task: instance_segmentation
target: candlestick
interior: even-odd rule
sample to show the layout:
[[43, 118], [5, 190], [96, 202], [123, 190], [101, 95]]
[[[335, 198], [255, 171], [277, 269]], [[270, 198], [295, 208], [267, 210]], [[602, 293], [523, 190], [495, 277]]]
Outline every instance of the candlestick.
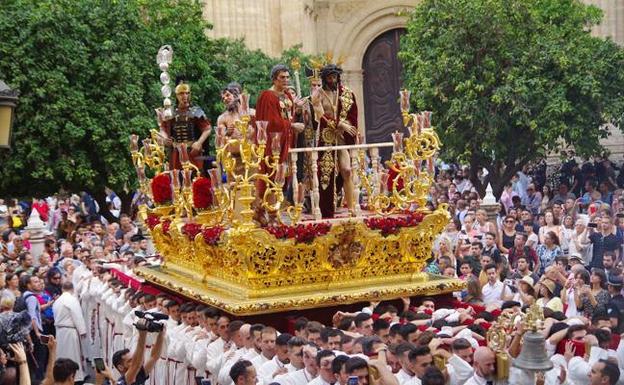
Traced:
[[213, 188], [216, 188], [221, 186], [221, 177], [220, 172], [218, 168], [214, 168], [209, 170], [209, 175], [211, 180], [211, 184]]
[[425, 111], [423, 112], [424, 120], [424, 124], [423, 128], [431, 128], [431, 118], [432, 112], [430, 111]]
[[306, 192], [304, 183], [301, 182], [297, 184], [296, 193], [292, 194], [296, 197], [296, 203], [299, 204], [303, 204], [305, 197], [305, 192]]
[[280, 154], [281, 150], [281, 138], [282, 134], [278, 132], [270, 133], [271, 137], [271, 149], [272, 153], [274, 156], [278, 156]]
[[266, 144], [267, 138], [267, 132], [266, 130], [268, 125], [268, 121], [256, 121], [257, 131], [257, 140], [258, 144], [262, 144], [260, 145]]
[[285, 180], [286, 170], [287, 172], [287, 166], [284, 164], [280, 164], [278, 167], [277, 173], [275, 179], [276, 184], [281, 185], [283, 185]]
[[136, 167], [137, 176], [140, 183], [144, 183], [146, 180], [145, 172], [143, 167]]
[[256, 137], [256, 128], [249, 124], [246, 133], [246, 140], [250, 143], [255, 143]]
[[411, 91], [407, 90], [408, 89], [404, 89], [400, 91], [400, 107], [402, 112], [404, 113], [408, 113], [410, 108], [410, 99]]
[[394, 153], [401, 153], [403, 150], [403, 133], [397, 132], [399, 131], [395, 131], [392, 135], [393, 143], [393, 149]]
[[130, 137], [130, 148], [132, 152], [136, 152], [139, 150], [138, 143], [139, 138], [138, 135], [134, 134], [133, 133]]
[[240, 103], [241, 109], [241, 115], [248, 115], [249, 113], [249, 96], [250, 95], [245, 92], [244, 92], [240, 94], [240, 99], [241, 105]]
[[180, 187], [179, 170], [175, 169], [171, 171], [170, 170], [171, 176], [171, 184], [174, 191], [175, 192], [177, 192], [178, 191]]
[[178, 143], [180, 144], [177, 144], [177, 148], [179, 155], [180, 159], [180, 163], [185, 164], [183, 163], [189, 162], [189, 156], [186, 144], [182, 143]]
[[192, 184], [192, 170], [188, 169], [184, 169], [183, 171], [182, 169], [183, 177], [183, 183], [185, 188], [190, 188]]
[[424, 127], [424, 117], [422, 113], [421, 113], [416, 116], [417, 118], [417, 122], [416, 126], [417, 128], [417, 132], [419, 135]]

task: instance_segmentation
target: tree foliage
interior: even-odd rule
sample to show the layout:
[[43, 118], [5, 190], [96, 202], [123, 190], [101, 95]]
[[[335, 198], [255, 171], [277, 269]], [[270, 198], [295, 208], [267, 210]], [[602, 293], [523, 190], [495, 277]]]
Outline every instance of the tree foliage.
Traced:
[[[597, 7], [584, 5], [578, 0], [424, 0], [411, 15], [401, 46], [401, 56], [407, 85], [418, 108], [433, 110], [435, 123], [444, 145], [443, 156], [468, 162], [471, 167], [471, 180], [482, 193], [490, 181], [497, 195], [516, 172], [529, 162], [565, 144], [574, 146], [579, 154], [593, 154], [600, 148], [599, 139], [608, 136], [604, 124], [621, 122], [624, 109], [624, 50], [610, 40], [591, 36], [589, 29], [601, 21], [602, 13]], [[477, 177], [477, 171], [485, 166], [489, 173], [483, 186]]]
[[[183, 75], [192, 83], [193, 103], [200, 105], [214, 121], [221, 110], [220, 89], [232, 80], [239, 80], [253, 93], [270, 85], [268, 74], [270, 67], [278, 61], [260, 52], [247, 50], [241, 41], [217, 40], [208, 38], [205, 33], [210, 26], [202, 17], [202, 4], [196, 0], [123, 0], [109, 1], [87, 0], [3, 0], [0, 15], [0, 78], [21, 92], [13, 132], [11, 151], [0, 151], [0, 193], [4, 195], [21, 196], [50, 194], [63, 189], [70, 192], [89, 191], [103, 204], [105, 186], [110, 187], [126, 199], [136, 183], [128, 149], [128, 137], [132, 132], [145, 137], [150, 129], [157, 128], [154, 109], [162, 104], [159, 79], [160, 71], [155, 63], [156, 52], [161, 45], [168, 44], [174, 48], [174, 59], [169, 71], [172, 76]], [[290, 54], [299, 55], [297, 48]]]

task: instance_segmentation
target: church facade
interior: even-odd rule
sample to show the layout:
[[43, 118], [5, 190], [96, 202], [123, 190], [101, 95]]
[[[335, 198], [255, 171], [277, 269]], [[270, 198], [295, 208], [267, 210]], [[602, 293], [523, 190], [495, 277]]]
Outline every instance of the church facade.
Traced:
[[[399, 38], [404, 30], [410, 10], [414, 8], [419, 0], [232, 0], [205, 0], [204, 17], [214, 25], [209, 34], [214, 37], [244, 38], [249, 48], [261, 50], [276, 57], [285, 49], [300, 44], [304, 52], [312, 54], [331, 52], [335, 58], [343, 58], [343, 80], [353, 90], [360, 105], [365, 107], [359, 109], [359, 120], [369, 142], [389, 141], [388, 133], [400, 124], [397, 99], [400, 86], [400, 64], [396, 58], [399, 47]], [[604, 21], [592, 31], [598, 36], [609, 36], [620, 44], [624, 44], [624, 1], [604, 0], [583, 0], [584, 2], [598, 6], [604, 10]], [[624, 139], [617, 129], [616, 133], [605, 142], [613, 153], [623, 153]]]

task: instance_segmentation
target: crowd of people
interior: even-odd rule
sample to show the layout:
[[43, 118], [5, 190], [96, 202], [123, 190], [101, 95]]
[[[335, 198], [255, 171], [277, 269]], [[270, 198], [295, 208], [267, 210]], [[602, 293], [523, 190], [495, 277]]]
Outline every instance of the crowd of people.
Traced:
[[[544, 384], [595, 385], [620, 383], [620, 371], [624, 366], [624, 343], [619, 342], [624, 329], [623, 264], [624, 196], [609, 160], [598, 159], [596, 163], [567, 160], [553, 181], [540, 166], [519, 173], [500, 195], [500, 213], [494, 218], [481, 206], [481, 199], [468, 180], [469, 170], [452, 165], [440, 165], [430, 196], [430, 205], [448, 204], [453, 219], [437, 241], [425, 271], [466, 280], [466, 289], [456, 293], [453, 307], [441, 308], [433, 298], [404, 298], [399, 302], [372, 303], [355, 313], [338, 311], [330, 324], [297, 317], [288, 330], [277, 330], [269, 325], [245, 323], [213, 308], [153, 290], [138, 289], [119, 277], [133, 277], [134, 266], [160, 261], [149, 253], [147, 241], [130, 216], [120, 213], [118, 222], [103, 222], [88, 195], [34, 201], [28, 205], [0, 203], [1, 252], [0, 275], [0, 384], [66, 384], [86, 382], [128, 384], [204, 385], [208, 379], [212, 385], [295, 385]], [[504, 313], [512, 318], [536, 303], [543, 311], [544, 350], [555, 368], [540, 374], [511, 368], [509, 378], [502, 380], [496, 352], [487, 346], [487, 332]], [[35, 207], [49, 228], [41, 255], [32, 255], [24, 216], [15, 218], [14, 209], [26, 213]], [[518, 321], [512, 325], [503, 348], [512, 359], [519, 357], [525, 327]], [[118, 205], [111, 194], [111, 207]]]

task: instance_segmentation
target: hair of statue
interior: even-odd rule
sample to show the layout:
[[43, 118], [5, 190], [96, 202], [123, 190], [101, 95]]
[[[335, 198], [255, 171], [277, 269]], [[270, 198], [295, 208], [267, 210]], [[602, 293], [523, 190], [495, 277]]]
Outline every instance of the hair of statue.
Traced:
[[276, 64], [278, 65], [273, 66], [271, 70], [271, 80], [276, 80], [280, 72], [287, 72], [291, 71], [289, 69], [286, 65], [282, 64]]
[[343, 72], [341, 68], [334, 64], [330, 64], [325, 66], [321, 69], [320, 75], [322, 82], [323, 86], [325, 86], [327, 78], [331, 75], [333, 75], [333, 74], [337, 75], [337, 83], [340, 84], [341, 82], [341, 76], [342, 72]]
[[223, 88], [222, 92], [226, 92], [226, 91], [230, 93], [236, 98], [240, 97], [239, 96], [242, 92], [242, 88], [240, 84], [236, 82], [232, 82], [227, 85], [227, 86]]

